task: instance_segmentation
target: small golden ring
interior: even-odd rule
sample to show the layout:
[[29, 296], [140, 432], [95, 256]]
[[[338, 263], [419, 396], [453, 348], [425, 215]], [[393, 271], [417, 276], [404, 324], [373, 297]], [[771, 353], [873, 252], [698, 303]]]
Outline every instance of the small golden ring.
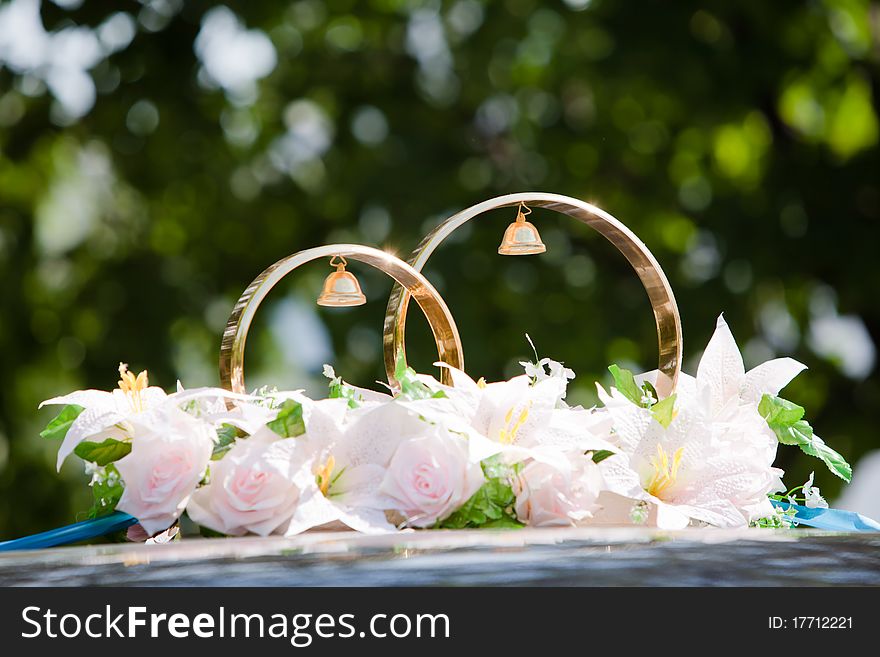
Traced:
[[[463, 357], [459, 333], [448, 307], [437, 291], [424, 276], [396, 256], [374, 248], [353, 244], [332, 244], [304, 250], [282, 259], [269, 267], [251, 282], [235, 305], [223, 334], [220, 353], [220, 380], [223, 387], [236, 393], [245, 393], [244, 368], [245, 346], [250, 325], [259, 306], [270, 290], [289, 273], [303, 264], [324, 257], [347, 257], [372, 266], [389, 275], [404, 290], [415, 298], [429, 322], [437, 348], [439, 360], [459, 369], [463, 369]], [[451, 384], [448, 372], [444, 367], [440, 374], [442, 382]], [[393, 367], [388, 373], [390, 385], [396, 386]]]

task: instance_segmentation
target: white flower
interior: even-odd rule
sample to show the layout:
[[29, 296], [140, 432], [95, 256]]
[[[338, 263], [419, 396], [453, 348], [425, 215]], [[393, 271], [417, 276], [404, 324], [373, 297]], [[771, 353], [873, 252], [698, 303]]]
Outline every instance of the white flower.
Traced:
[[336, 523], [341, 523], [357, 531], [375, 533], [394, 531], [395, 527], [385, 518], [385, 510], [393, 508], [393, 503], [380, 492], [379, 488], [396, 449], [401, 442], [430, 432], [433, 426], [405, 405], [395, 401], [376, 402], [364, 401], [355, 409], [349, 408], [346, 399], [330, 399], [308, 404], [305, 415], [306, 433], [297, 439], [310, 454], [308, 465], [311, 479], [301, 492], [300, 502], [285, 535], [292, 535], [314, 527]]
[[[524, 369], [526, 375], [535, 383], [542, 381], [548, 378], [560, 378], [566, 386], [568, 381], [575, 378], [575, 374], [573, 370], [569, 368], [565, 368], [562, 363], [548, 358], [539, 359], [536, 347], [528, 333], [526, 333], [526, 338], [535, 354], [536, 362], [519, 361], [519, 363]], [[565, 397], [565, 390], [563, 389], [560, 400]], [[549, 374], [545, 371], [549, 367]]]
[[764, 394], [776, 395], [798, 374], [807, 367], [791, 358], [778, 358], [764, 363], [745, 373], [743, 360], [732, 334], [722, 315], [717, 320], [715, 332], [701, 358], [697, 372], [696, 382], [699, 387], [708, 387], [711, 391], [711, 401], [713, 412], [717, 414], [733, 405], [744, 403], [756, 406]]
[[541, 365], [545, 364], [549, 367], [550, 373], [550, 377], [561, 378], [567, 381], [575, 378], [575, 373], [572, 369], [564, 367], [563, 363], [546, 358], [541, 361]]
[[[650, 503], [653, 509], [650, 521], [667, 528], [682, 527], [695, 520], [718, 526], [743, 526], [753, 519], [766, 516], [773, 511], [766, 494], [781, 489], [781, 470], [772, 467], [778, 442], [756, 409], [762, 394], [775, 394], [804, 367], [792, 359], [776, 359], [745, 373], [739, 351], [723, 318], [719, 318], [716, 330], [701, 360], [696, 379], [682, 375], [675, 404], [677, 414], [666, 429], [647, 410], [632, 403], [612, 387], [610, 395], [599, 386], [599, 393], [613, 420], [615, 442], [620, 452], [600, 464], [610, 489], [619, 496]], [[608, 509], [624, 510], [623, 504], [609, 504]]]
[[807, 481], [802, 488], [805, 499], [805, 506], [809, 508], [828, 508], [828, 504], [821, 494], [819, 488], [813, 486], [814, 472], [811, 473]]
[[418, 527], [428, 527], [447, 517], [462, 505], [481, 487], [485, 480], [481, 467], [469, 459], [466, 441], [437, 427], [425, 436], [412, 438], [400, 444], [395, 452], [387, 469], [379, 490], [394, 501], [396, 509], [406, 516], [407, 524]]
[[524, 369], [526, 375], [536, 383], [549, 378], [559, 378], [565, 382], [575, 378], [575, 374], [573, 370], [565, 367], [562, 363], [553, 360], [549, 358], [544, 358], [536, 362], [520, 361], [519, 363]]
[[168, 528], [180, 515], [196, 487], [204, 476], [217, 432], [209, 425], [173, 407], [162, 411], [131, 419], [131, 433], [134, 437], [131, 453], [114, 463], [124, 483], [124, 491], [116, 508], [136, 517], [147, 533], [151, 535]]
[[[776, 395], [807, 366], [791, 358], [779, 358], [764, 362], [746, 373], [742, 357], [728, 325], [721, 314], [717, 319], [715, 331], [701, 357], [695, 378], [684, 373], [680, 374], [677, 389], [679, 396], [691, 397], [707, 389], [713, 418], [723, 419], [728, 416], [735, 416], [741, 406], [756, 408], [764, 394]], [[656, 384], [657, 370], [636, 377], [637, 382], [649, 381]]]
[[543, 378], [547, 378], [546, 371], [541, 362], [535, 363], [528, 361], [520, 361], [519, 363], [524, 369], [525, 374], [531, 379], [536, 380], [540, 377]]
[[[233, 393], [224, 389], [213, 387], [205, 387], [185, 389], [178, 380], [177, 392], [165, 398], [164, 405], [173, 405], [184, 410], [189, 414], [202, 419], [218, 427], [226, 423], [241, 429], [248, 434], [252, 434], [276, 416], [275, 400], [273, 396], [264, 397]], [[283, 400], [298, 393], [275, 393]], [[236, 403], [231, 406], [227, 403], [231, 400]]]
[[447, 366], [455, 386], [442, 389], [461, 420], [474, 432], [495, 444], [495, 452], [503, 452], [508, 463], [529, 459], [531, 449], [547, 446], [563, 450], [578, 449], [582, 451], [613, 449], [607, 438], [610, 427], [610, 418], [606, 412], [558, 406], [567, 384], [565, 377], [548, 377], [533, 384], [528, 376], [519, 376], [507, 381], [493, 383], [475, 382], [463, 372]]
[[283, 533], [295, 510], [299, 499], [300, 488], [305, 486], [310, 473], [296, 461], [297, 438], [281, 439], [266, 427], [248, 438], [239, 440], [225, 456], [212, 464], [210, 482], [195, 492], [186, 508], [189, 517], [198, 524], [228, 535], [240, 535], [250, 532], [264, 536], [279, 531]]
[[532, 526], [570, 526], [579, 524], [592, 517], [593, 512], [598, 510], [597, 498], [605, 486], [599, 467], [588, 457], [579, 452], [565, 454], [557, 450], [546, 450], [539, 458], [530, 460], [524, 467], [514, 481], [514, 491], [516, 495], [515, 511], [520, 521]]
[[120, 378], [119, 388], [111, 392], [96, 390], [83, 390], [47, 400], [40, 404], [40, 408], [46, 405], [77, 405], [83, 407], [83, 411], [71, 425], [58, 451], [56, 467], [60, 470], [62, 463], [81, 441], [88, 439], [99, 443], [109, 438], [124, 440], [130, 437], [125, 423], [147, 410], [154, 408], [164, 402], [168, 395], [160, 388], [148, 386], [148, 374], [145, 370], [136, 376], [129, 372], [126, 364], [120, 362], [119, 369]]
[[765, 448], [760, 428], [749, 415], [732, 422], [713, 422], [708, 404], [700, 404], [698, 400], [682, 400], [677, 414], [666, 429], [647, 410], [635, 405], [614, 390], [610, 396], [600, 389], [600, 397], [605, 401], [614, 423], [614, 435], [619, 452], [599, 463], [606, 481], [613, 492], [631, 499], [649, 502], [657, 507], [655, 522], [663, 528], [681, 528], [693, 519], [717, 526], [744, 526], [756, 515], [764, 515], [771, 509], [767, 494], [780, 488], [781, 471], [772, 467], [773, 456]]
[[47, 405], [77, 405], [85, 408], [71, 425], [58, 451], [56, 466], [59, 470], [66, 459], [83, 440], [101, 442], [109, 438], [124, 441], [132, 439], [132, 423], [140, 420], [142, 425], [144, 415], [165, 407], [187, 407], [207, 421], [217, 424], [224, 421], [253, 428], [255, 423], [240, 419], [240, 414], [225, 410], [225, 399], [247, 400], [252, 398], [216, 388], [202, 388], [184, 391], [180, 384], [177, 394], [168, 395], [159, 387], [149, 386], [147, 370], [136, 375], [128, 371], [126, 363], [120, 363], [118, 388], [112, 391], [82, 390], [41, 402], [40, 408]]

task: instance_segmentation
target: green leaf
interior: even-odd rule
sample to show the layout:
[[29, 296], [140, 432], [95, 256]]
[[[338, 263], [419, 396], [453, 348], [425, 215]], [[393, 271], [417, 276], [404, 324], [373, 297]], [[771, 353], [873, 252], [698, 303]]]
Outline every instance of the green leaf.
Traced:
[[475, 494], [461, 507], [451, 515], [437, 523], [437, 527], [457, 529], [469, 527], [522, 527], [513, 510], [515, 496], [510, 482], [520, 467], [503, 464], [497, 457], [492, 457], [481, 464], [487, 480]]
[[227, 535], [215, 530], [199, 525], [199, 533], [202, 537], [209, 538], [226, 538]]
[[[750, 527], [769, 528], [775, 529], [786, 528], [790, 528], [796, 525], [796, 510], [790, 506], [784, 510], [774, 506], [774, 512], [765, 517], [756, 519], [750, 522]], [[769, 495], [769, 499], [776, 499], [779, 496]]]
[[488, 529], [519, 529], [524, 527], [524, 524], [507, 516], [505, 516], [497, 520], [492, 520], [483, 524], [481, 528]]
[[72, 424], [85, 409], [77, 405], [66, 405], [63, 409], [46, 427], [40, 434], [41, 438], [52, 439], [59, 439], [63, 440]]
[[445, 398], [447, 395], [442, 391], [433, 391], [425, 384], [416, 378], [417, 374], [415, 370], [407, 366], [402, 349], [398, 354], [395, 367], [395, 377], [400, 387], [400, 392], [398, 396], [410, 400], [418, 400], [434, 398]]
[[674, 407], [677, 395], [673, 394], [651, 406], [651, 412], [655, 420], [665, 428], [668, 428], [676, 414]]
[[806, 445], [811, 443], [815, 438], [812, 427], [804, 420], [800, 420], [790, 425], [770, 425], [776, 434], [780, 443], [787, 445]]
[[765, 418], [771, 427], [775, 424], [780, 425], [790, 425], [802, 419], [805, 413], [805, 409], [794, 403], [776, 396], [765, 394], [759, 403], [758, 409], [760, 414]]
[[238, 428], [229, 424], [223, 424], [217, 431], [218, 439], [213, 448], [211, 460], [219, 460], [231, 449], [236, 439], [240, 434]]
[[848, 482], [852, 479], [852, 468], [844, 458], [837, 452], [831, 448], [817, 435], [811, 433], [811, 440], [807, 443], [799, 443], [801, 450], [807, 454], [821, 459], [834, 474]]
[[840, 454], [828, 446], [813, 430], [807, 421], [802, 419], [805, 410], [796, 404], [775, 396], [764, 394], [758, 408], [770, 428], [776, 435], [780, 443], [787, 445], [797, 445], [804, 453], [821, 459], [834, 474], [848, 482], [852, 476], [852, 468]]
[[489, 480], [506, 480], [510, 478], [521, 469], [521, 464], [516, 464], [512, 466], [506, 463], [498, 456], [494, 456], [483, 460], [481, 463], [481, 467], [485, 476]]
[[103, 473], [97, 473], [91, 484], [94, 502], [88, 513], [88, 518], [96, 518], [114, 512], [124, 490], [123, 483], [114, 465], [110, 464], [104, 468]]
[[74, 449], [74, 453], [84, 460], [93, 462], [100, 466], [105, 466], [125, 456], [131, 452], [132, 446], [130, 442], [125, 442], [109, 438], [100, 443], [85, 441], [80, 442]]
[[343, 381], [339, 376], [336, 379], [332, 380], [329, 386], [329, 398], [343, 398], [348, 400], [348, 407], [352, 409], [359, 407], [359, 399], [360, 397], [354, 389]]
[[363, 399], [362, 395], [359, 394], [357, 390], [348, 384], [340, 377], [336, 375], [334, 370], [330, 365], [324, 364], [324, 375], [330, 380], [329, 385], [329, 398], [343, 398], [348, 400], [348, 407], [352, 409], [358, 408]]
[[276, 419], [267, 423], [267, 427], [283, 438], [297, 437], [305, 433], [306, 429], [304, 422], [302, 405], [294, 400], [287, 400], [282, 403]]
[[614, 452], [607, 450], [597, 450], [592, 453], [592, 458], [593, 462], [597, 464], [606, 459], [614, 454]]
[[613, 377], [615, 386], [621, 394], [634, 403], [641, 406], [643, 394], [634, 379], [632, 372], [621, 368], [614, 363], [607, 368]]

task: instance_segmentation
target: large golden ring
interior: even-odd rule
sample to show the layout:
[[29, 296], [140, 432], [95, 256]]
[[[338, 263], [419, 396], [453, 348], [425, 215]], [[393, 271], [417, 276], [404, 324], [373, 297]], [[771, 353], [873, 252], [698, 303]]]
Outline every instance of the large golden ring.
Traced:
[[[601, 233], [625, 256], [635, 270], [647, 292], [655, 318], [659, 347], [659, 372], [656, 388], [661, 399], [674, 391], [680, 373], [682, 354], [682, 329], [677, 305], [670, 285], [657, 260], [633, 232], [607, 212], [596, 206], [571, 197], [543, 192], [524, 192], [497, 197], [472, 206], [445, 220], [427, 235], [413, 253], [408, 262], [416, 271], [421, 271], [436, 248], [455, 230], [474, 217], [494, 209], [522, 204], [549, 209], [576, 218]], [[410, 293], [399, 285], [395, 285], [388, 303], [383, 340], [386, 370], [393, 374], [395, 358], [399, 352], [405, 354], [405, 338], [406, 316]]]

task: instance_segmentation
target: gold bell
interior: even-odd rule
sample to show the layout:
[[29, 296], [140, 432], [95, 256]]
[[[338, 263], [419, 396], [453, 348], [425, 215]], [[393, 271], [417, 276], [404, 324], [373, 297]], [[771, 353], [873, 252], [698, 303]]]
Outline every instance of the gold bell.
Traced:
[[536, 227], [525, 219], [525, 215], [530, 214], [531, 210], [521, 201], [516, 220], [509, 225], [504, 234], [502, 242], [498, 249], [498, 253], [504, 255], [526, 255], [542, 253], [546, 251], [546, 246], [542, 241]]
[[362, 305], [366, 302], [366, 298], [361, 289], [359, 282], [353, 274], [345, 270], [347, 262], [343, 256], [334, 256], [329, 264], [336, 267], [336, 271], [329, 274], [325, 280], [322, 291], [317, 300], [317, 305], [332, 307], [345, 307]]

